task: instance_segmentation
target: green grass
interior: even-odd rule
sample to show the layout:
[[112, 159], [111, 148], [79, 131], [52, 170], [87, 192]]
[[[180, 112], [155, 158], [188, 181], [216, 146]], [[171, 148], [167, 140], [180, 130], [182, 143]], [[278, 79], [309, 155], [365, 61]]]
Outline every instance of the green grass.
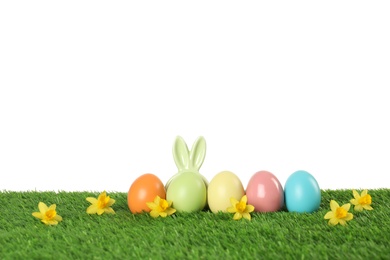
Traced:
[[[321, 208], [316, 213], [306, 214], [292, 213], [284, 211], [273, 213], [260, 213], [252, 214], [252, 221], [234, 221], [231, 214], [225, 213], [214, 214], [208, 211], [188, 214], [178, 213], [170, 217], [154, 219], [147, 214], [132, 215], [128, 209], [125, 193], [107, 193], [117, 201], [113, 206], [116, 215], [88, 215], [85, 211], [90, 204], [84, 199], [89, 196], [97, 196], [98, 192], [0, 192], [0, 259], [132, 259], [137, 258], [160, 259], [174, 258], [243, 259], [387, 259], [390, 255], [390, 189], [369, 190], [373, 200], [373, 211], [355, 212], [350, 208], [355, 218], [345, 226], [330, 227], [323, 217], [328, 210], [330, 200], [334, 199], [341, 204], [347, 203], [352, 196], [351, 190], [323, 190]], [[64, 219], [56, 226], [46, 226], [30, 214], [37, 210], [37, 205], [40, 200], [48, 205], [57, 203], [57, 211]]]

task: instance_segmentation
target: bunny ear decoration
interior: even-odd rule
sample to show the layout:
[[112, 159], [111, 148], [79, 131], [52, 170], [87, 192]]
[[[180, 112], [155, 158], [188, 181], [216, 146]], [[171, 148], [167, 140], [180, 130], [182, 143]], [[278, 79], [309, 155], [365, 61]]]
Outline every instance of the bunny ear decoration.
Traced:
[[199, 170], [203, 163], [205, 158], [206, 152], [206, 143], [204, 137], [200, 136], [194, 143], [191, 149], [190, 154], [190, 166], [189, 164], [190, 169], [195, 169], [193, 170], [199, 171]]
[[206, 144], [205, 139], [201, 136], [195, 141], [192, 147], [191, 151], [189, 151], [186, 143], [182, 137], [177, 136], [173, 148], [173, 154], [174, 160], [179, 171], [180, 172], [187, 171], [191, 171], [198, 172], [204, 161], [206, 153]]
[[179, 171], [180, 172], [189, 168], [189, 164], [190, 160], [189, 155], [189, 151], [187, 145], [182, 137], [178, 136], [177, 135], [173, 148], [173, 155], [175, 163]]

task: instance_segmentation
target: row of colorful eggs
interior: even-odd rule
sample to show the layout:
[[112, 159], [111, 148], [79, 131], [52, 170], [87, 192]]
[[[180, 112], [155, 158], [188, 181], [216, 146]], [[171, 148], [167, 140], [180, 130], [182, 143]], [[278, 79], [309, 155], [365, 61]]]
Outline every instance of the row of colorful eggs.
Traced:
[[276, 211], [281, 209], [284, 203], [289, 211], [304, 212], [311, 212], [317, 210], [320, 204], [321, 196], [318, 184], [312, 175], [304, 171], [298, 171], [292, 174], [286, 182], [284, 191], [278, 179], [272, 173], [265, 171], [261, 171], [254, 174], [250, 180], [246, 190], [244, 190], [242, 183], [238, 177], [232, 172], [225, 171], [218, 174], [208, 183], [207, 179], [198, 172], [205, 158], [206, 152], [206, 144], [205, 139], [201, 136], [196, 140], [190, 150], [182, 137], [177, 136], [174, 143], [172, 151], [175, 163], [178, 169], [178, 173], [173, 176], [164, 186], [159, 178], [152, 174], [145, 174], [136, 179], [128, 191], [128, 204], [131, 212], [136, 213], [150, 210], [145, 203], [152, 202], [157, 195], [172, 202], [172, 206], [179, 212], [192, 212], [201, 210], [208, 206], [212, 212], [226, 211], [230, 205], [230, 198], [233, 197], [238, 200], [245, 194], [247, 195], [247, 202], [255, 207], [255, 211], [262, 212]]
[[230, 171], [224, 171], [219, 173], [213, 177], [210, 183], [201, 175], [197, 172], [185, 171], [178, 174], [169, 180], [165, 186], [159, 178], [153, 174], [144, 174], [137, 178], [132, 184], [128, 192], [128, 205], [131, 212], [134, 213], [149, 212], [150, 210], [145, 203], [153, 201], [156, 196], [172, 201], [172, 206], [179, 212], [192, 212], [201, 210], [207, 207], [214, 213], [223, 212], [231, 205], [230, 198], [233, 197], [239, 200], [242, 196], [246, 194], [248, 203], [254, 206], [256, 212], [269, 212], [280, 211], [285, 205], [288, 211], [297, 212], [311, 212], [315, 211], [319, 208], [321, 200], [321, 192], [318, 184], [316, 180], [310, 173], [301, 170], [295, 172], [289, 176], [285, 184], [284, 189], [275, 175], [267, 171], [260, 171], [255, 173], [250, 179], [245, 190], [240, 178]]

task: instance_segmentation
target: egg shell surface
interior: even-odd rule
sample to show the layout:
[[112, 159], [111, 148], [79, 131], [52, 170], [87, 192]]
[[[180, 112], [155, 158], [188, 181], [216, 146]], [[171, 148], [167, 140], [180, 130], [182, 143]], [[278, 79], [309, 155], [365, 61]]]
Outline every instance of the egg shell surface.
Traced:
[[254, 174], [249, 181], [247, 186], [246, 193], [249, 204], [254, 206], [256, 212], [272, 212], [280, 210], [284, 204], [284, 195], [283, 188], [281, 184], [275, 175], [267, 171], [259, 171]]
[[315, 178], [309, 173], [307, 171], [299, 170], [290, 175], [287, 180], [284, 188], [285, 192], [286, 206], [289, 212], [296, 212], [303, 213], [305, 212], [310, 213], [315, 211], [319, 208], [321, 200], [321, 191], [317, 182]]
[[232, 206], [231, 201], [230, 203], [230, 198], [233, 197], [239, 201], [245, 194], [244, 188], [240, 179], [233, 173], [229, 171], [222, 171], [213, 177], [208, 186], [207, 194], [208, 200], [208, 205], [210, 209], [213, 213], [222, 212], [227, 212], [227, 208]]
[[207, 191], [206, 184], [200, 174], [192, 172], [184, 172], [177, 175], [170, 183], [167, 189], [167, 200], [172, 201], [172, 207], [176, 209], [178, 213], [179, 212], [192, 212], [202, 210], [206, 206], [207, 198]]
[[140, 176], [133, 182], [128, 192], [127, 201], [128, 199], [128, 206], [130, 210], [133, 214], [138, 213], [146, 212], [150, 212], [150, 208], [145, 204], [148, 202], [153, 202], [156, 196], [160, 196], [160, 198], [165, 199], [166, 197], [166, 193], [164, 185], [160, 179], [156, 175], [149, 173]]

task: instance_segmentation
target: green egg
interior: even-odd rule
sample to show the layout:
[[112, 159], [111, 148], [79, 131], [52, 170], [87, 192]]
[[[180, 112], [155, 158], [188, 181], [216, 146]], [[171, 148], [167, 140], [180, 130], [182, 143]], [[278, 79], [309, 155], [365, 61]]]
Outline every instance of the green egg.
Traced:
[[171, 201], [173, 202], [172, 207], [176, 209], [179, 212], [192, 212], [201, 210], [205, 207], [207, 199], [206, 195], [207, 191], [205, 183], [201, 175], [190, 172], [185, 172], [187, 173], [182, 173], [174, 178], [170, 183], [169, 187], [167, 191], [167, 200]]
[[190, 151], [182, 137], [178, 136], [176, 139], [172, 149], [174, 160], [179, 172], [169, 179], [165, 186], [167, 193], [166, 197], [168, 201], [172, 201], [172, 207], [176, 209], [179, 212], [189, 212], [198, 211], [204, 209], [207, 204], [207, 190], [208, 182], [206, 178], [198, 172], [204, 160], [206, 152], [206, 144], [203, 137], [199, 137], [194, 143]]

